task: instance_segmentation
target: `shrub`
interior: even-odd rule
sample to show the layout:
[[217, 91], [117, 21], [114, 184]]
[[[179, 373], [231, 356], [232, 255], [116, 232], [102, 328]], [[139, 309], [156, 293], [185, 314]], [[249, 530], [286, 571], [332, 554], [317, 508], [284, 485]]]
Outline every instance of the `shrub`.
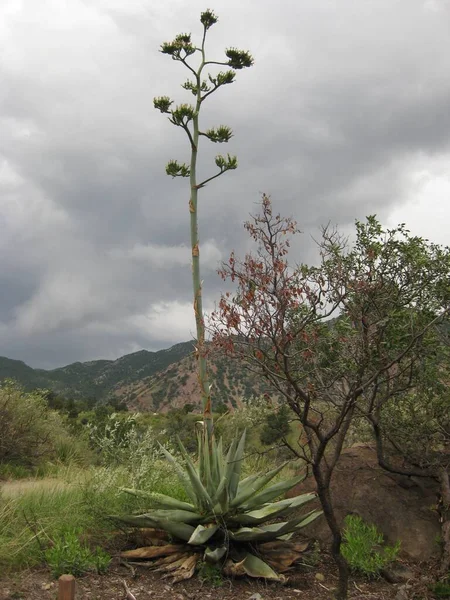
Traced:
[[52, 574], [56, 578], [63, 574], [71, 574], [77, 577], [84, 575], [91, 571], [102, 573], [106, 572], [110, 564], [111, 558], [105, 551], [98, 547], [93, 551], [79, 539], [80, 531], [75, 529], [68, 529], [55, 538], [51, 547], [45, 551], [45, 558], [47, 563], [52, 570]]
[[444, 581], [439, 581], [432, 585], [430, 588], [435, 598], [450, 598], [450, 583], [449, 579]]
[[0, 384], [0, 464], [20, 465], [29, 467], [33, 467], [49, 459], [58, 459], [58, 452], [62, 451], [62, 439], [72, 439], [65, 426], [64, 420], [61, 415], [49, 409], [45, 397], [46, 392], [35, 391], [28, 393], [24, 392], [23, 388], [14, 381], [6, 380]]
[[135, 415], [127, 415], [124, 417], [115, 413], [104, 415], [86, 423], [86, 427], [88, 434], [91, 447], [98, 455], [102, 463], [107, 465], [123, 463], [129, 456], [130, 452], [130, 448], [136, 440], [137, 435]]
[[261, 443], [265, 445], [271, 445], [287, 437], [290, 432], [290, 412], [288, 406], [283, 405], [274, 413], [268, 413], [260, 435]]
[[383, 546], [383, 536], [377, 529], [375, 525], [365, 523], [358, 515], [348, 515], [345, 519], [345, 526], [343, 534], [344, 543], [341, 548], [342, 554], [353, 571], [360, 572], [369, 577], [377, 576], [381, 570], [390, 563], [395, 560], [400, 549], [400, 543], [398, 540], [394, 546]]

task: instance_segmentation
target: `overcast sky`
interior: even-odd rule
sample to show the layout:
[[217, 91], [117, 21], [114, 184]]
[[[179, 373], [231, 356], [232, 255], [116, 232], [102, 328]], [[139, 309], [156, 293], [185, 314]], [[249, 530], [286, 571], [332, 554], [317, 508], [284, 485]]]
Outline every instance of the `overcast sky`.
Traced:
[[412, 231], [445, 245], [450, 240], [450, 0], [224, 0], [211, 2], [168, 0], [0, 0], [0, 355], [20, 359], [35, 367], [51, 368], [77, 361], [116, 357], [144, 348], [154, 351], [191, 338], [194, 330], [191, 301], [188, 198], [187, 180], [167, 178], [164, 165], [170, 158], [189, 159], [186, 136], [153, 108], [153, 96], [170, 95], [178, 102], [189, 102], [192, 96], [180, 87], [187, 74], [183, 66], [158, 52], [160, 44], [181, 32], [201, 33], [200, 12], [210, 7], [219, 15], [219, 23], [209, 31], [208, 56], [221, 61], [224, 47], [234, 46], [252, 51], [256, 66], [238, 73], [235, 83], [218, 91], [204, 105], [203, 127], [227, 123], [235, 132], [227, 148], [214, 146], [202, 138], [200, 176], [214, 173], [213, 153], [223, 151], [239, 155], [239, 168], [202, 189], [199, 202], [202, 263], [206, 307], [211, 307], [222, 289], [216, 266], [231, 250], [242, 251], [248, 242], [241, 223], [256, 209], [262, 191], [271, 195], [276, 211], [295, 217], [304, 233], [292, 259], [298, 262], [312, 257], [311, 235], [330, 220], [349, 231], [355, 219], [375, 212], [387, 226], [405, 221]]

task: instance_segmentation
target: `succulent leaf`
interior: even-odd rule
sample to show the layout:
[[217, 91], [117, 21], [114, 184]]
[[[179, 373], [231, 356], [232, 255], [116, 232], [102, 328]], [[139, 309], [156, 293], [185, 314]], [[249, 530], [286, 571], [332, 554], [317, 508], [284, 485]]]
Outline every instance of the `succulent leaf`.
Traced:
[[180, 480], [186, 492], [193, 502], [196, 503], [197, 497], [193, 490], [188, 476], [186, 472], [171, 454], [160, 444], [160, 449], [166, 457], [169, 462], [173, 465]]
[[150, 492], [139, 490], [124, 488], [120, 489], [126, 493], [139, 497], [147, 498], [160, 508], [165, 509], [176, 509], [188, 511], [195, 511], [194, 505], [160, 493]]
[[255, 495], [248, 500], [243, 507], [245, 509], [251, 509], [271, 501], [287, 492], [304, 480], [304, 476], [302, 475], [290, 479], [279, 482], [266, 488], [260, 493]]
[[216, 548], [207, 547], [204, 552], [204, 557], [208, 562], [215, 563], [219, 562], [225, 555], [228, 551], [227, 545], [223, 545]]
[[142, 516], [147, 516], [159, 521], [162, 520], [169, 520], [174, 522], [191, 523], [197, 523], [202, 520], [203, 516], [201, 514], [189, 511], [176, 509], [157, 509], [148, 514]]
[[193, 490], [196, 496], [196, 505], [204, 509], [213, 510], [213, 504], [211, 498], [201, 480], [198, 472], [180, 439], [178, 437], [178, 442], [181, 453], [186, 463], [186, 472], [189, 478]]
[[217, 531], [220, 527], [217, 525], [212, 525], [208, 526], [198, 525], [191, 537], [188, 541], [188, 544], [193, 545], [202, 545], [206, 543]]
[[277, 523], [260, 527], [243, 527], [236, 531], [229, 531], [230, 537], [234, 540], [242, 542], [266, 542], [274, 540], [284, 535], [302, 528], [313, 521], [316, 518], [323, 513], [320, 511], [313, 511], [306, 516], [303, 516], [293, 520], [285, 522]]
[[258, 557], [248, 552], [242, 564], [242, 565], [246, 574], [251, 577], [257, 578], [261, 578], [273, 580], [280, 581], [284, 580], [284, 577], [277, 574], [268, 564]]
[[231, 465], [232, 466], [230, 475], [229, 484], [229, 494], [230, 498], [235, 498], [238, 489], [244, 454], [246, 437], [246, 432], [245, 429], [238, 444]]
[[235, 498], [231, 501], [230, 506], [233, 508], [244, 504], [253, 496], [273, 479], [287, 464], [283, 463], [266, 474], [262, 475], [242, 481], [240, 486], [238, 488]]

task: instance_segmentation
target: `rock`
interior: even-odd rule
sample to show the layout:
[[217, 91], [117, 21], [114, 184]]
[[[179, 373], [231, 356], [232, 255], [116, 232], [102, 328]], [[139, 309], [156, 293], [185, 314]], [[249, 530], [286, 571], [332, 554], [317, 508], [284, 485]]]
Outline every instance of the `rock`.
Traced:
[[[436, 512], [431, 507], [436, 504], [438, 484], [433, 479], [406, 477], [389, 473], [378, 466], [375, 449], [369, 445], [358, 445], [343, 451], [333, 475], [331, 490], [339, 524], [350, 513], [357, 514], [366, 522], [375, 524], [384, 535], [387, 542], [393, 544], [398, 540], [402, 541], [400, 554], [415, 560], [427, 560], [439, 553], [439, 547], [435, 541], [440, 533], [440, 526]], [[330, 544], [331, 534], [324, 518], [319, 518], [304, 531], [308, 535], [319, 540], [323, 544]], [[292, 490], [288, 495], [293, 496], [316, 489], [314, 479], [310, 477]]]
[[411, 596], [410, 592], [412, 588], [412, 586], [406, 584], [399, 587], [399, 588], [395, 597], [395, 600], [410, 600]]
[[41, 585], [41, 589], [45, 591], [47, 591], [51, 589], [55, 585], [52, 583], [44, 583]]
[[255, 593], [251, 595], [247, 600], [263, 600], [261, 594], [259, 593]]
[[383, 576], [385, 580], [392, 584], [401, 583], [405, 583], [415, 578], [415, 572], [404, 565], [400, 563], [394, 563], [381, 571], [381, 575]]

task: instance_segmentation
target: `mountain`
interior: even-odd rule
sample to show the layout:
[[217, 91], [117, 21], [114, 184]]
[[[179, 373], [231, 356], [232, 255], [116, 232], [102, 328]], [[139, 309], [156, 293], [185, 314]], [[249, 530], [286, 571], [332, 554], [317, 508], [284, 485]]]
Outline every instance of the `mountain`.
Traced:
[[[49, 389], [67, 398], [92, 398], [100, 401], [113, 397], [123, 400], [130, 409], [144, 411], [164, 411], [190, 403], [196, 405], [200, 404], [200, 394], [192, 342], [183, 342], [175, 345], [168, 349], [152, 352], [144, 350], [126, 355], [116, 360], [99, 360], [81, 363], [77, 362], [54, 370], [33, 369], [21, 361], [0, 357], [0, 380], [8, 378], [17, 380], [27, 391], [38, 388]], [[213, 356], [209, 362], [213, 395], [216, 405], [221, 403], [236, 405], [242, 398], [262, 393], [267, 390], [262, 381], [236, 363], [222, 357]]]

